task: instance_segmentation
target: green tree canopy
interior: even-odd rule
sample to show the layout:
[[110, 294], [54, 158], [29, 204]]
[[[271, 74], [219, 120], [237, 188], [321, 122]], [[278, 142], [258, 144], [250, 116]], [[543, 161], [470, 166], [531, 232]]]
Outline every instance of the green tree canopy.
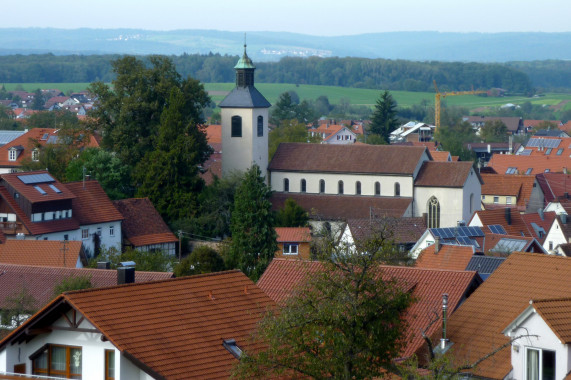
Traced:
[[389, 142], [390, 133], [398, 127], [397, 110], [397, 104], [387, 89], [380, 96], [376, 103], [369, 128], [369, 133], [378, 135], [382, 137], [386, 144]]
[[480, 130], [480, 137], [486, 142], [508, 142], [508, 130], [506, 125], [500, 120], [492, 120], [490, 121], [486, 121], [484, 125]]
[[311, 137], [308, 133], [308, 130], [305, 124], [301, 123], [295, 119], [293, 120], [283, 120], [280, 125], [270, 131], [269, 136], [269, 159], [271, 160], [281, 142], [286, 142], [318, 143], [321, 137], [315, 136]]
[[229, 259], [227, 263], [231, 267], [241, 270], [254, 281], [259, 278], [273, 257], [277, 249], [276, 234], [273, 227], [274, 223], [270, 199], [271, 191], [257, 165], [253, 165], [244, 175], [244, 179], [236, 191], [231, 223], [232, 240]]
[[214, 249], [207, 246], [200, 246], [193, 250], [191, 254], [185, 258], [178, 264], [174, 268], [173, 274], [177, 277], [192, 275], [197, 274], [217, 272], [225, 269], [224, 261], [220, 254]]
[[55, 285], [53, 291], [54, 297], [59, 295], [64, 292], [69, 291], [87, 289], [94, 287], [91, 281], [91, 276], [71, 276], [61, 280], [59, 283]]
[[43, 95], [41, 91], [42, 90], [38, 88], [34, 93], [34, 98], [31, 106], [33, 110], [43, 110], [44, 108], [45, 100]]
[[279, 210], [276, 214], [276, 227], [302, 227], [307, 225], [309, 218], [308, 213], [292, 199], [290, 198], [285, 201], [284, 208]]

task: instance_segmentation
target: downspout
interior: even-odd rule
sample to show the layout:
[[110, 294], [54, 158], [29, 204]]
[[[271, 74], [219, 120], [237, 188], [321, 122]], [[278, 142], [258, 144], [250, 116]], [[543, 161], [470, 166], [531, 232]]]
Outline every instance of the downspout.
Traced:
[[445, 351], [446, 345], [446, 341], [447, 341], [446, 337], [447, 317], [447, 312], [448, 296], [447, 292], [442, 295], [442, 337], [440, 341], [441, 349]]

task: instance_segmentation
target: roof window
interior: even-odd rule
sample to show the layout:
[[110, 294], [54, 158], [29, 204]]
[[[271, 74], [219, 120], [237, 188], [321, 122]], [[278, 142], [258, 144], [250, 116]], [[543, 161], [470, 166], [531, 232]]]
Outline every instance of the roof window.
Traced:
[[534, 168], [528, 168], [525, 173], [526, 175], [530, 175], [533, 169]]
[[235, 358], [240, 359], [242, 355], [242, 351], [237, 345], [235, 339], [224, 339], [223, 341], [223, 345]]

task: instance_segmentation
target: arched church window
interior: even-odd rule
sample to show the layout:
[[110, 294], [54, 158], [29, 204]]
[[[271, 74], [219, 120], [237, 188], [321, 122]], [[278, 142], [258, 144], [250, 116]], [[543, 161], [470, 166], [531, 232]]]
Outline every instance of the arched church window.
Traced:
[[300, 186], [302, 194], [303, 193], [307, 192], [306, 191], [306, 181], [305, 179], [301, 179]]
[[356, 195], [361, 195], [361, 182], [359, 181], [356, 182], [356, 187], [355, 191]]
[[394, 186], [394, 193], [395, 197], [399, 197], [400, 195], [400, 185], [397, 181]]
[[258, 116], [257, 119], [257, 135], [258, 137], [262, 137], [263, 135], [263, 116]]
[[343, 194], [344, 192], [344, 188], [343, 181], [339, 180], [341, 181], [338, 181], [338, 194]]
[[325, 182], [322, 178], [319, 182], [319, 192], [321, 193], [325, 193]]
[[380, 182], [375, 182], [375, 194], [376, 196], [380, 196], [381, 192], [381, 187]]
[[284, 178], [283, 184], [284, 192], [289, 192], [289, 180], [288, 178]]
[[231, 137], [242, 137], [242, 118], [239, 116], [232, 116], [231, 121]]
[[437, 198], [433, 196], [429, 199], [428, 204], [428, 219], [427, 224], [428, 224], [427, 228], [439, 228], [440, 224], [440, 206], [439, 202]]

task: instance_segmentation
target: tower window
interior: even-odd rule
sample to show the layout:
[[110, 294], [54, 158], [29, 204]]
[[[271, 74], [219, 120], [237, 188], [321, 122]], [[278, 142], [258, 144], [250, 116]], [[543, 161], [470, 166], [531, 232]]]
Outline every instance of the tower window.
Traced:
[[355, 191], [356, 195], [361, 195], [361, 182], [359, 181], [356, 182], [356, 187]]
[[380, 182], [375, 182], [375, 194], [376, 196], [380, 196], [381, 192], [381, 187]]
[[319, 188], [320, 193], [325, 193], [325, 182], [322, 178], [319, 183]]
[[338, 181], [338, 194], [344, 194], [344, 186], [343, 181], [339, 180], [341, 181]]
[[400, 195], [400, 185], [397, 181], [394, 186], [394, 193], [395, 197], [399, 197]]
[[284, 178], [283, 184], [284, 190], [284, 192], [289, 192], [289, 180], [288, 178]]
[[263, 116], [258, 116], [257, 121], [257, 135], [258, 137], [262, 137], [263, 135]]
[[232, 116], [231, 121], [231, 137], [242, 137], [242, 118], [239, 116]]
[[301, 179], [300, 188], [301, 188], [301, 192], [304, 193], [306, 192], [306, 181], [305, 179]]

